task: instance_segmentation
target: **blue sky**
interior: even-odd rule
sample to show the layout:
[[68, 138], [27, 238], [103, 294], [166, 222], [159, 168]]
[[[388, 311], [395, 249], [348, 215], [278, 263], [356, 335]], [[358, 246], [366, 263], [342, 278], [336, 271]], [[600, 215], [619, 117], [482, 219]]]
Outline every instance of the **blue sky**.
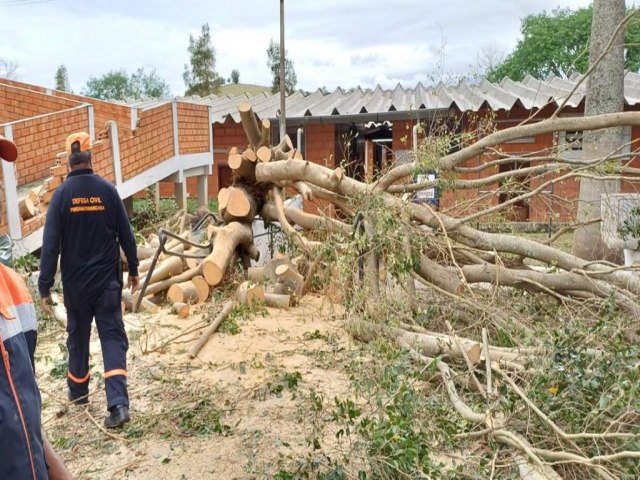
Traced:
[[[266, 64], [266, 50], [270, 39], [279, 40], [279, 0], [144, 0], [0, 0], [0, 58], [19, 62], [18, 76], [22, 81], [52, 87], [55, 70], [60, 63], [67, 65], [73, 90], [79, 91], [90, 75], [98, 76], [112, 69], [123, 69], [132, 72], [139, 67], [154, 68], [169, 84], [173, 93], [178, 95], [184, 92], [182, 77], [184, 65], [188, 60], [187, 50], [189, 34], [198, 34], [201, 24], [209, 22], [217, 58], [217, 72], [228, 78], [232, 69], [239, 69], [242, 83], [270, 84], [270, 73]], [[319, 87], [372, 87], [378, 84], [390, 89], [399, 82], [412, 87], [419, 81], [426, 83], [475, 71], [480, 57], [487, 50], [509, 52], [515, 45], [519, 36], [520, 19], [526, 15], [560, 7], [578, 8], [592, 3], [584, 0], [389, 0], [384, 2], [371, 0], [286, 0], [286, 46], [296, 70], [299, 88], [313, 90]]]

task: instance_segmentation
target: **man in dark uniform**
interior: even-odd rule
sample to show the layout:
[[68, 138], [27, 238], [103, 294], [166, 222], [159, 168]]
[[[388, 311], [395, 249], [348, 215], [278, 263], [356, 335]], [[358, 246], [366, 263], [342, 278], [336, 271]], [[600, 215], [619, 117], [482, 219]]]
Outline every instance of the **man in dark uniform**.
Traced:
[[127, 388], [126, 356], [128, 343], [121, 312], [122, 278], [120, 251], [121, 246], [127, 259], [129, 274], [128, 284], [134, 292], [138, 284], [138, 264], [135, 239], [123, 203], [113, 185], [92, 172], [90, 137], [84, 132], [69, 135], [66, 142], [70, 172], [62, 185], [55, 190], [47, 211], [40, 265], [39, 289], [43, 310], [49, 311], [51, 290], [60, 254], [64, 301], [67, 309], [67, 343], [69, 358], [68, 386], [70, 400], [77, 404], [86, 404], [89, 391], [89, 348], [92, 318], [95, 318], [102, 349], [107, 403], [109, 414], [105, 419], [105, 426], [109, 428], [119, 427], [129, 420], [129, 402]]
[[[34, 355], [37, 337], [36, 324], [36, 312], [28, 289], [24, 281], [14, 270], [0, 263], [0, 479], [23, 480], [72, 480], [72, 476], [61, 459], [55, 452], [41, 429], [41, 400], [34, 373]], [[14, 143], [0, 135], [0, 159], [12, 162], [16, 161], [18, 153]], [[0, 197], [3, 196], [2, 182], [0, 182]], [[0, 202], [0, 218], [2, 214], [2, 206]]]

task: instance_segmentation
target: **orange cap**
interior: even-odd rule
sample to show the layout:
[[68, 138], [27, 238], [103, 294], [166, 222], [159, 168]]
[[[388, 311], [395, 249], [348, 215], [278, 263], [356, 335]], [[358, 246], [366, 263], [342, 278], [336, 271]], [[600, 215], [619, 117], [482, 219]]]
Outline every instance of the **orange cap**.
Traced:
[[0, 135], [0, 158], [10, 162], [16, 161], [18, 154], [16, 146], [12, 141]]
[[73, 152], [83, 152], [91, 149], [91, 141], [89, 135], [85, 132], [78, 132], [72, 134], [67, 137], [66, 142], [66, 150], [68, 154], [72, 154], [72, 147], [74, 143], [79, 142], [79, 150], [74, 149]]

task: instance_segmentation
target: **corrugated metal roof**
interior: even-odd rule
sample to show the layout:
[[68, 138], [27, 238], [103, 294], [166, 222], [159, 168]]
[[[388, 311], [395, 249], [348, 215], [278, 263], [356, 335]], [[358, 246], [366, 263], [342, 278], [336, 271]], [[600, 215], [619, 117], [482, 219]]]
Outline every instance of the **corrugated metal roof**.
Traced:
[[[438, 110], [454, 108], [463, 111], [477, 111], [486, 106], [496, 111], [512, 109], [515, 105], [529, 109], [538, 109], [548, 104], [557, 105], [564, 103], [570, 107], [577, 107], [583, 102], [587, 83], [582, 82], [571, 96], [571, 91], [583, 76], [575, 75], [567, 79], [553, 76], [541, 81], [528, 75], [521, 83], [505, 78], [498, 84], [482, 80], [478, 85], [463, 81], [456, 86], [445, 86], [441, 84], [434, 87], [426, 87], [420, 83], [414, 88], [405, 88], [398, 84], [393, 90], [384, 90], [378, 85], [374, 90], [357, 88], [348, 92], [340, 88], [330, 93], [319, 90], [308, 94], [298, 91], [288, 96], [286, 100], [287, 118], [292, 120], [316, 117], [340, 119], [340, 117], [358, 117], [367, 118], [378, 114], [382, 120], [389, 111], [417, 115], [431, 113]], [[236, 122], [241, 121], [236, 107], [243, 102], [250, 102], [257, 117], [275, 119], [279, 116], [280, 105], [279, 94], [272, 95], [264, 92], [257, 95], [217, 96], [179, 98], [178, 100], [212, 106], [213, 122], [223, 122], [230, 117]], [[627, 105], [640, 104], [640, 75], [628, 71], [625, 76], [625, 100]], [[167, 102], [167, 100], [145, 100], [128, 103], [132, 107], [147, 109]]]

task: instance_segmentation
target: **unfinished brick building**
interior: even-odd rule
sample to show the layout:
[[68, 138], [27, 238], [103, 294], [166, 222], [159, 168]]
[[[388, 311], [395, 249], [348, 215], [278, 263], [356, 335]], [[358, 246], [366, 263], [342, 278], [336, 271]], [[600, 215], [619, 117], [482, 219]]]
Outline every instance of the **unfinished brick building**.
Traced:
[[[184, 203], [186, 196], [186, 180], [191, 177], [196, 184], [199, 202], [203, 204], [208, 200], [207, 178], [212, 172], [211, 112], [209, 107], [180, 101], [172, 101], [146, 108], [124, 106], [8, 80], [0, 79], [0, 134], [15, 141], [19, 151], [19, 160], [14, 164], [3, 161], [0, 176], [4, 189], [0, 235], [8, 232], [20, 251], [30, 252], [40, 247], [46, 207], [47, 191], [55, 187], [54, 167], [62, 160], [66, 136], [77, 131], [86, 131], [95, 143], [93, 147], [93, 165], [96, 172], [114, 183], [125, 203], [131, 205], [132, 196], [161, 181], [171, 182], [179, 193], [178, 202]], [[20, 211], [19, 203], [35, 191], [41, 192], [37, 215], [26, 220]]]

